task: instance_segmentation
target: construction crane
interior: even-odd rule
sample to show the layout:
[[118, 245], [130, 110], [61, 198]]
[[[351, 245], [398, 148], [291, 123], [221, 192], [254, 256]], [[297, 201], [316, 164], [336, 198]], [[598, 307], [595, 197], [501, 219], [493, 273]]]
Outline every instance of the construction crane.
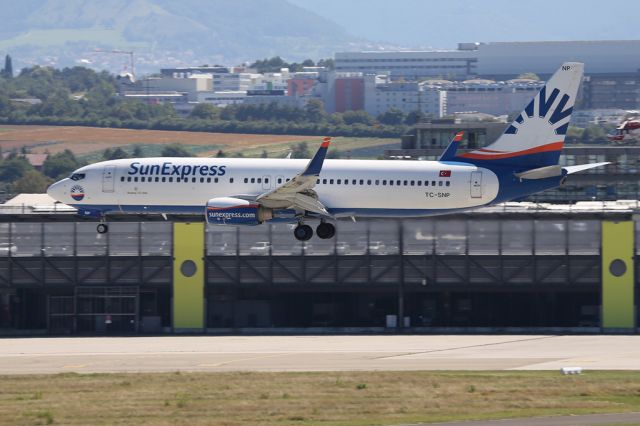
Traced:
[[124, 54], [129, 55], [131, 74], [134, 78], [135, 80], [135, 68], [134, 55], [134, 51], [129, 51], [114, 49], [115, 50], [111, 50], [99, 49], [97, 48], [92, 51], [98, 53], [119, 54]]

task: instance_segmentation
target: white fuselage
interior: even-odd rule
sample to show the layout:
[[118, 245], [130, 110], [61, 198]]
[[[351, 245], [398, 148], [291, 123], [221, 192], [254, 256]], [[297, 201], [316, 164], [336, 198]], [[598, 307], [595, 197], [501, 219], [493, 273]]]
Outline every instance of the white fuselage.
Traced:
[[[303, 171], [309, 160], [276, 159], [189, 158], [147, 158], [106, 161], [83, 167], [75, 172], [75, 180], [67, 178], [51, 186], [48, 193], [59, 201], [82, 209], [97, 210], [105, 213], [114, 212], [196, 213], [202, 211], [208, 200], [217, 197], [254, 197], [276, 188]], [[420, 216], [435, 213], [439, 210], [467, 209], [488, 204], [497, 196], [499, 188], [498, 178], [492, 171], [466, 163], [426, 161], [325, 160], [318, 182], [313, 189], [331, 214], [361, 216]]]

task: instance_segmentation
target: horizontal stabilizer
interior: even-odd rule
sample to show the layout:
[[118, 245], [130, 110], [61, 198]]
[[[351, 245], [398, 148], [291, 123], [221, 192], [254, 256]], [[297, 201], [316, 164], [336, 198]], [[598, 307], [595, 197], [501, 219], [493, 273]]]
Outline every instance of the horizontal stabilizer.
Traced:
[[571, 174], [590, 169], [606, 165], [611, 164], [611, 162], [601, 162], [599, 163], [595, 163], [578, 165], [570, 166], [564, 166], [563, 169], [568, 173], [566, 174]]
[[560, 176], [562, 174], [562, 170], [561, 166], [557, 165], [551, 165], [553, 166], [548, 166], [534, 169], [519, 173], [515, 173], [515, 176], [520, 179], [534, 180]]

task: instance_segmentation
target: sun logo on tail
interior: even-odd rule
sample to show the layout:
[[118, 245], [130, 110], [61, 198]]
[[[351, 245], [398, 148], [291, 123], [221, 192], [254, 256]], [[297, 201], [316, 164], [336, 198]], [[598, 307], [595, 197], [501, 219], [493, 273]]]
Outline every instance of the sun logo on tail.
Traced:
[[569, 123], [568, 121], [562, 125], [556, 126], [557, 123], [571, 115], [573, 110], [573, 106], [565, 108], [570, 100], [570, 96], [564, 93], [551, 113], [551, 108], [560, 94], [560, 90], [555, 87], [547, 99], [546, 92], [546, 86], [540, 90], [538, 95], [529, 103], [525, 109], [506, 130], [504, 134], [517, 134], [519, 129], [516, 125], [521, 125], [526, 122], [523, 113], [530, 119], [535, 117], [536, 104], [539, 118], [546, 118], [549, 124], [554, 126], [554, 131], [556, 135], [565, 135], [568, 129]]

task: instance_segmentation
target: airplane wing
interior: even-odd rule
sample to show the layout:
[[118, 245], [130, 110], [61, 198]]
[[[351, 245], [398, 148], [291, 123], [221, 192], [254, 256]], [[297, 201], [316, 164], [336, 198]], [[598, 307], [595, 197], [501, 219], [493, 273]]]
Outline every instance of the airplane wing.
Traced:
[[255, 200], [268, 208], [294, 209], [300, 211], [310, 211], [325, 216], [331, 216], [324, 206], [318, 199], [317, 195], [313, 189], [315, 186], [330, 144], [330, 138], [324, 138], [323, 142], [314, 156], [309, 162], [304, 171], [297, 175], [289, 181], [272, 190], [258, 196]]

